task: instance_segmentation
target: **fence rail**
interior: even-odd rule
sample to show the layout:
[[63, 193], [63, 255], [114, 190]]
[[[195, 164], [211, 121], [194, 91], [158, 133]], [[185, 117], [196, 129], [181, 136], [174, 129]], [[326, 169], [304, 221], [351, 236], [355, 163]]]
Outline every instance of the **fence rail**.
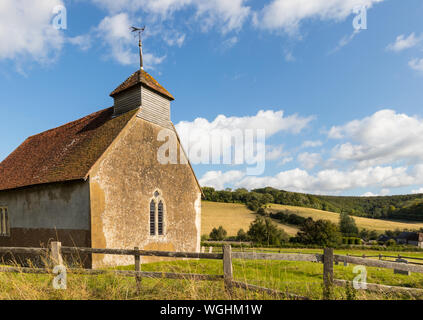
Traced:
[[[62, 254], [94, 254], [125, 255], [134, 256], [135, 270], [104, 270], [82, 269], [67, 269], [68, 273], [90, 275], [113, 274], [122, 276], [135, 277], [137, 285], [137, 291], [140, 292], [142, 278], [152, 278], [179, 279], [199, 281], [223, 281], [227, 293], [231, 296], [234, 292], [234, 288], [240, 288], [295, 299], [308, 299], [308, 298], [293, 294], [246, 283], [234, 280], [232, 259], [291, 261], [323, 263], [323, 298], [329, 298], [333, 286], [344, 286], [349, 282], [345, 280], [334, 279], [334, 263], [354, 264], [372, 267], [393, 269], [405, 272], [423, 273], [423, 266], [397, 262], [386, 261], [374, 259], [367, 259], [371, 256], [362, 257], [339, 255], [334, 255], [332, 248], [325, 248], [323, 254], [283, 253], [232, 252], [232, 247], [226, 243], [222, 248], [223, 253], [170, 252], [166, 251], [156, 251], [140, 250], [136, 247], [132, 249], [107, 249], [91, 248], [61, 247], [61, 242], [52, 242], [50, 248], [34, 248], [0, 247], [0, 254], [18, 254], [45, 255], [53, 266], [63, 263]], [[172, 258], [206, 259], [223, 260], [223, 274], [217, 275], [185, 273], [153, 272], [141, 271], [140, 256], [150, 256]], [[377, 284], [367, 284], [367, 289], [380, 291], [401, 292], [423, 295], [423, 289], [396, 287]], [[0, 267], [0, 272], [47, 274], [52, 274], [51, 268]]]

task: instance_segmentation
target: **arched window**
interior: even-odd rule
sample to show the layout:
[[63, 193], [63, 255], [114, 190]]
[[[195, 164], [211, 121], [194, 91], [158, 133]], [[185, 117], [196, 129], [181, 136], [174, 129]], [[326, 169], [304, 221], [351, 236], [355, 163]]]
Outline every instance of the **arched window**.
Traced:
[[164, 208], [163, 203], [160, 199], [160, 201], [158, 205], [158, 233], [159, 235], [163, 235], [164, 227]]
[[10, 236], [10, 229], [9, 224], [8, 209], [6, 208], [0, 208], [0, 236]]
[[150, 235], [154, 236], [156, 232], [155, 223], [155, 214], [156, 204], [154, 200], [151, 200], [150, 205]]

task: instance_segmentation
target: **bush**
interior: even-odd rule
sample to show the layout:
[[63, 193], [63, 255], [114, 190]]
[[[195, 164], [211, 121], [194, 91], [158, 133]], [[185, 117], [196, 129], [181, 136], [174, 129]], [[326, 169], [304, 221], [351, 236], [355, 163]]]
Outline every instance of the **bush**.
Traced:
[[237, 239], [236, 237], [237, 241], [239, 241], [244, 242], [249, 240], [249, 238], [246, 232], [242, 229], [240, 229], [237, 234]]
[[391, 240], [386, 241], [385, 245], [388, 246], [396, 246], [397, 244], [395, 240], [393, 239], [389, 239]]
[[227, 231], [221, 226], [220, 225], [218, 229], [214, 228], [210, 234], [210, 239], [214, 241], [221, 241], [225, 240], [225, 239], [227, 235]]
[[323, 247], [335, 246], [339, 245], [342, 241], [341, 235], [336, 224], [326, 220], [320, 220], [314, 221], [309, 217], [305, 222], [300, 228], [300, 230], [297, 235], [300, 239], [301, 243], [306, 244], [312, 244], [319, 245]]
[[268, 218], [257, 217], [254, 222], [252, 222], [248, 231], [247, 234], [250, 240], [254, 242], [259, 244], [280, 246], [283, 242], [288, 242], [289, 238], [285, 231], [280, 229]]

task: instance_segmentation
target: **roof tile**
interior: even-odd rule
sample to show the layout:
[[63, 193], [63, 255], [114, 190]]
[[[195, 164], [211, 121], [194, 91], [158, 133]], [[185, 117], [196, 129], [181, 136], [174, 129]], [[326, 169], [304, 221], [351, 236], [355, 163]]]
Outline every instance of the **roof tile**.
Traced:
[[33, 185], [74, 180], [84, 179], [91, 168], [117, 136], [136, 112], [138, 110], [133, 110], [113, 119], [113, 108], [109, 108], [94, 113], [75, 121], [30, 137], [26, 140], [0, 164], [0, 190], [13, 189]]

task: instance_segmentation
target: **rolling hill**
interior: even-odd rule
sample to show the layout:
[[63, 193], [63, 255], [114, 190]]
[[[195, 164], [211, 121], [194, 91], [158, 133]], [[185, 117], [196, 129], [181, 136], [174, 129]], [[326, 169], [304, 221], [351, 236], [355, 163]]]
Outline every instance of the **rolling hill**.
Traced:
[[[201, 234], [209, 234], [213, 228], [222, 225], [224, 229], [228, 231], [228, 236], [232, 236], [236, 235], [239, 229], [243, 229], [247, 231], [251, 222], [258, 216], [252, 211], [248, 209], [245, 205], [237, 203], [227, 203], [202, 201], [202, 230]], [[376, 219], [357, 217], [353, 217], [357, 225], [360, 229], [364, 228], [381, 232], [386, 230], [403, 229], [416, 229], [423, 228], [423, 222], [400, 221]], [[315, 220], [322, 219], [338, 223], [339, 219], [339, 214], [337, 213], [314, 209], [301, 207], [274, 204], [270, 204], [269, 210], [274, 211], [281, 211], [288, 210], [291, 212], [304, 217], [311, 217]], [[285, 230], [291, 237], [297, 233], [298, 228], [294, 226], [284, 225], [274, 220], [280, 228]]]
[[[220, 203], [216, 202], [202, 201], [202, 230], [201, 234], [210, 234], [213, 228], [221, 226], [228, 232], [228, 236], [235, 236], [240, 228], [244, 229], [244, 232], [248, 230], [250, 225], [255, 219], [257, 215], [243, 204], [231, 203]], [[298, 230], [296, 227], [284, 225], [274, 220], [275, 223], [282, 229], [292, 236], [296, 234]]]

